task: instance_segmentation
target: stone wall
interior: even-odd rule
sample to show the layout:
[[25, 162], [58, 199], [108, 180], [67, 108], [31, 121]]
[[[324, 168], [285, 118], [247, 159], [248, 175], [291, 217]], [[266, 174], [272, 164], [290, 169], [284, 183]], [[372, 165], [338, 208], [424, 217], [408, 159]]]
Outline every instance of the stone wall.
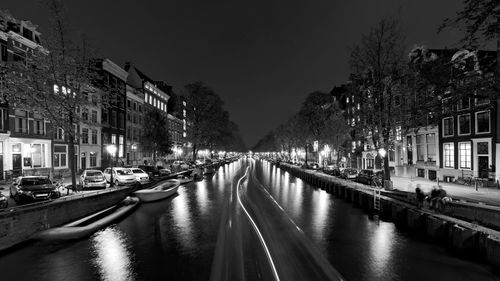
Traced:
[[54, 201], [49, 201], [32, 205], [17, 209], [11, 209], [0, 213], [0, 251], [30, 239], [32, 235], [39, 231], [62, 225], [106, 208], [116, 204], [125, 198], [128, 194], [134, 190], [134, 187], [126, 187], [118, 189], [109, 189], [94, 193], [89, 193], [62, 198]]
[[321, 188], [337, 197], [353, 203], [355, 205], [369, 210], [372, 214], [376, 214], [384, 219], [392, 221], [399, 227], [403, 227], [434, 239], [438, 242], [450, 247], [462, 254], [477, 257], [499, 267], [500, 263], [500, 232], [484, 226], [491, 225], [495, 226], [500, 225], [500, 208], [469, 203], [455, 202], [449, 204], [443, 213], [437, 213], [428, 210], [415, 208], [414, 197], [406, 193], [387, 191], [381, 191], [379, 209], [375, 210], [375, 190], [368, 186], [334, 177], [312, 170], [305, 170], [295, 166], [282, 163], [280, 168], [314, 186]]

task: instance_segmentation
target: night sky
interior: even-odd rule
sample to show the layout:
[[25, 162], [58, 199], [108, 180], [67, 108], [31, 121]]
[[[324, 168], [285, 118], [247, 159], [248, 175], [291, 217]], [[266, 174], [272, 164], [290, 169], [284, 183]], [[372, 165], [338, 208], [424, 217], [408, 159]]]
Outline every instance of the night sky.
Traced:
[[[460, 8], [462, 0], [377, 0], [352, 0], [348, 1], [332, 0], [309, 1], [271, 0], [178, 0], [174, 1], [126, 0], [115, 1], [107, 0], [66, 0], [74, 27], [90, 36], [102, 55], [123, 66], [125, 61], [131, 61], [144, 72], [156, 80], [163, 80], [172, 85], [177, 93], [181, 93], [185, 84], [199, 80], [206, 82], [222, 97], [233, 121], [239, 125], [240, 131], [248, 147], [252, 146], [263, 136], [298, 110], [307, 93], [317, 90], [329, 92], [333, 86], [345, 83], [349, 73], [349, 49], [384, 16], [397, 15], [401, 18], [409, 48], [416, 44], [425, 45], [432, 48], [455, 47], [459, 32], [450, 30], [438, 35], [437, 28], [444, 18], [453, 16]], [[8, 9], [16, 18], [30, 20], [44, 28], [47, 24], [47, 14], [37, 0], [3, 0], [0, 9]]]

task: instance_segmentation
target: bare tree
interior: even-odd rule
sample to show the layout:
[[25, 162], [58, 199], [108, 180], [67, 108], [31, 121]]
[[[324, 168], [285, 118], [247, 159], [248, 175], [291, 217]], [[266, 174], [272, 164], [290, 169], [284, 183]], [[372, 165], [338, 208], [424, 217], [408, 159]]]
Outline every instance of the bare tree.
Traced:
[[[351, 68], [357, 80], [355, 109], [360, 119], [353, 120], [358, 134], [368, 146], [376, 151], [383, 148], [386, 152], [391, 149], [399, 134], [397, 132], [403, 117], [397, 112], [395, 107], [403, 98], [406, 91], [399, 89], [400, 85], [404, 85], [405, 63], [405, 41], [400, 29], [399, 23], [395, 18], [382, 19], [368, 34], [362, 36], [361, 41], [352, 48], [350, 60]], [[390, 180], [389, 159], [384, 156], [384, 174], [386, 180]]]
[[165, 156], [172, 153], [172, 145], [171, 138], [169, 134], [168, 119], [164, 112], [156, 108], [150, 108], [146, 110], [144, 118], [144, 122], [149, 125], [144, 127], [142, 138], [144, 149], [144, 151], [152, 153], [153, 157], [153, 162], [156, 163], [158, 156]]
[[[99, 74], [89, 48], [84, 37], [77, 37], [71, 31], [63, 2], [58, 0], [46, 0], [46, 4], [50, 13], [50, 19], [49, 32], [44, 41], [43, 47], [39, 46], [22, 61], [15, 62], [8, 64], [5, 70], [5, 84], [1, 91], [11, 107], [29, 112], [41, 114], [51, 124], [54, 129], [61, 128], [64, 132], [65, 140], [68, 145], [69, 166], [71, 171], [72, 185], [76, 187], [75, 145], [79, 135], [77, 127], [80, 122], [90, 122], [82, 118], [82, 109], [90, 103], [86, 93], [97, 91], [93, 82], [99, 80]], [[104, 95], [99, 103], [106, 103]]]

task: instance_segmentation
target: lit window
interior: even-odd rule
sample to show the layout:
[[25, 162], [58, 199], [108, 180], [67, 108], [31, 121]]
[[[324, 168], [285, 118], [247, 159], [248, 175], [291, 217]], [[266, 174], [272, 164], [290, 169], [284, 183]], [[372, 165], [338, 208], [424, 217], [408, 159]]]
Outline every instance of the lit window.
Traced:
[[444, 167], [447, 168], [454, 168], [454, 144], [452, 143], [444, 143], [443, 146], [444, 163]]
[[463, 143], [459, 143], [459, 148], [460, 168], [462, 169], [470, 169], [471, 167], [471, 146], [470, 142], [465, 142]]

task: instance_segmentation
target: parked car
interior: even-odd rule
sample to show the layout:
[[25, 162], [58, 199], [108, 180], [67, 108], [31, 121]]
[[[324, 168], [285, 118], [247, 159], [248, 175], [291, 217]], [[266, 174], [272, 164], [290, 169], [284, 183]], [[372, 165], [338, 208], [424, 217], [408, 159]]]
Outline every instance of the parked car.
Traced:
[[346, 168], [342, 170], [341, 175], [340, 177], [344, 179], [353, 179], [353, 180], [357, 178], [358, 171], [356, 169], [350, 168]]
[[2, 194], [0, 192], [0, 209], [7, 208], [8, 206], [8, 198]]
[[303, 167], [301, 168], [310, 169], [316, 170], [320, 168], [320, 165], [318, 163], [314, 162], [309, 162], [307, 164], [305, 163], [301, 166]]
[[144, 171], [148, 174], [149, 178], [160, 177], [158, 176], [162, 175], [159, 169], [155, 166], [139, 165], [138, 168]]
[[164, 176], [162, 175], [169, 175], [171, 172], [171, 170], [163, 167], [164, 166], [158, 166], [155, 168], [157, 168], [160, 174], [160, 175]]
[[339, 177], [341, 176], [341, 172], [339, 168], [333, 168], [329, 167], [324, 169], [323, 168], [322, 172], [329, 175]]
[[178, 161], [174, 161], [171, 165], [171, 170], [174, 172], [176, 172], [189, 169], [189, 165], [184, 161], [176, 160]]
[[111, 182], [111, 180], [113, 181], [114, 185], [128, 185], [135, 184], [137, 183], [136, 178], [132, 171], [128, 168], [118, 167], [114, 167], [112, 168], [106, 168], [104, 172], [104, 176], [105, 176], [107, 182]]
[[141, 184], [144, 184], [149, 182], [149, 176], [146, 172], [139, 168], [131, 168], [132, 171], [135, 176], [137, 181]]
[[38, 176], [21, 176], [14, 181], [10, 187], [10, 197], [14, 199], [15, 202], [19, 204], [44, 200], [60, 198], [61, 194], [56, 188], [56, 187], [48, 177]]
[[369, 185], [373, 185], [377, 184], [377, 185], [381, 182], [382, 176], [383, 171], [378, 171], [370, 170], [364, 169], [366, 170], [361, 170], [358, 174], [356, 181], [362, 183]]
[[107, 183], [105, 178], [103, 172], [99, 170], [84, 170], [81, 175], [80, 178], [79, 182], [83, 189], [98, 188], [106, 188]]

